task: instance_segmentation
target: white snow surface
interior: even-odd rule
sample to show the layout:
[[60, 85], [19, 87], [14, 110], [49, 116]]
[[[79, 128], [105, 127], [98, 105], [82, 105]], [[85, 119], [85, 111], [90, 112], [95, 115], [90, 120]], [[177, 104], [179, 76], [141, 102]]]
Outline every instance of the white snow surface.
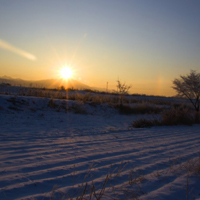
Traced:
[[[94, 185], [97, 196], [101, 191], [102, 185], [108, 174], [108, 181], [105, 187], [104, 194], [101, 199], [134, 199], [147, 200], [154, 199], [159, 200], [196, 199], [200, 199], [200, 125], [186, 126], [157, 127], [138, 129], [131, 127], [132, 121], [142, 117], [154, 117], [148, 115], [144, 116], [140, 115], [120, 115], [113, 109], [105, 105], [92, 105], [63, 100], [54, 100], [55, 106], [49, 106], [50, 99], [29, 97], [17, 97], [0, 95], [0, 200], [23, 200], [34, 199], [38, 200], [55, 199], [76, 199], [86, 188], [85, 199], [89, 199], [92, 184]], [[78, 104], [78, 110], [87, 112], [83, 114], [77, 114], [75, 108]], [[198, 173], [195, 169], [199, 169]], [[92, 199], [96, 199], [93, 195]]]

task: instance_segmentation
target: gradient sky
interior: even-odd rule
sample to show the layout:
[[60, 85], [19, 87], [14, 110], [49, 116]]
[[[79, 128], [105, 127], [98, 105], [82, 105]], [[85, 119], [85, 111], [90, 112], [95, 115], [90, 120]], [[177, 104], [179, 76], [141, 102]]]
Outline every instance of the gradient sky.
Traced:
[[75, 72], [73, 77], [90, 86], [95, 87], [105, 88], [107, 81], [109, 89], [115, 88], [117, 79], [132, 85], [131, 93], [162, 95], [170, 96], [175, 94], [171, 87], [173, 79], [190, 72], [191, 68], [200, 72], [200, 0], [194, 0], [82, 0], [0, 0], [0, 76], [6, 75], [14, 78], [18, 78], [36, 80], [52, 78], [58, 78], [59, 71], [63, 65], [71, 66]]

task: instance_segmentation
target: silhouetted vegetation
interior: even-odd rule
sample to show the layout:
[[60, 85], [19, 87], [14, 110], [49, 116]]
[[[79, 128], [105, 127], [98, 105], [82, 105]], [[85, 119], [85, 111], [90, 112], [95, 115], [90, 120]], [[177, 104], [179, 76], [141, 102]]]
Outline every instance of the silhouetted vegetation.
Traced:
[[128, 92], [131, 87], [131, 85], [127, 85], [126, 83], [121, 83], [121, 82], [118, 78], [117, 83], [117, 92], [119, 95], [119, 103], [121, 107], [123, 104], [124, 96], [128, 94]]
[[145, 104], [137, 104], [136, 106], [124, 105], [115, 105], [114, 107], [118, 110], [120, 114], [158, 114], [162, 112], [164, 108], [158, 107], [152, 104], [148, 104], [144, 103]]
[[189, 74], [185, 76], [180, 76], [180, 78], [173, 81], [173, 87], [176, 91], [177, 92], [177, 96], [182, 97], [189, 99], [189, 100], [195, 109], [197, 113], [196, 116], [196, 122], [200, 121], [199, 120], [199, 114], [198, 114], [200, 106], [200, 74], [193, 70], [191, 70], [190, 74]]
[[185, 105], [174, 105], [169, 109], [165, 109], [162, 113], [162, 115], [160, 120], [154, 119], [140, 119], [133, 122], [132, 126], [136, 128], [140, 128], [156, 126], [163, 126], [180, 125], [191, 125], [196, 123], [200, 123], [200, 119], [199, 121], [196, 121], [196, 119], [195, 112], [190, 109], [191, 108]]

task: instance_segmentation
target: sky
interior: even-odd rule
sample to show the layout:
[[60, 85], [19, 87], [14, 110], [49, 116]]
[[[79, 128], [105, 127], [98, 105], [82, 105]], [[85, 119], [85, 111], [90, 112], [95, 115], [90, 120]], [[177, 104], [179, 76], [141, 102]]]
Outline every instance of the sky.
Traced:
[[27, 80], [40, 80], [45, 79], [58, 78], [60, 70], [65, 66], [70, 66], [74, 72], [72, 77], [91, 87], [106, 88], [108, 82], [108, 89], [116, 89], [117, 80], [132, 86], [129, 93], [133, 93], [171, 96], [175, 94], [172, 88], [172, 81], [182, 75], [188, 74], [191, 69], [200, 72], [200, 0], [33, 0], [0, 0], [0, 76], [6, 75], [15, 78], [19, 78]]

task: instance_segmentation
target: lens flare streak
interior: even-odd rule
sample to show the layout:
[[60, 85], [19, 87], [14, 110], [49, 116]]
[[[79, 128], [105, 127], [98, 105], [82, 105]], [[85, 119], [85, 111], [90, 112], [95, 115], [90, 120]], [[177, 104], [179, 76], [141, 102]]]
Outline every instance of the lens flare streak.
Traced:
[[0, 48], [5, 49], [3, 50], [7, 50], [14, 53], [26, 58], [30, 60], [35, 61], [37, 58], [33, 55], [29, 53], [14, 46], [0, 39]]

